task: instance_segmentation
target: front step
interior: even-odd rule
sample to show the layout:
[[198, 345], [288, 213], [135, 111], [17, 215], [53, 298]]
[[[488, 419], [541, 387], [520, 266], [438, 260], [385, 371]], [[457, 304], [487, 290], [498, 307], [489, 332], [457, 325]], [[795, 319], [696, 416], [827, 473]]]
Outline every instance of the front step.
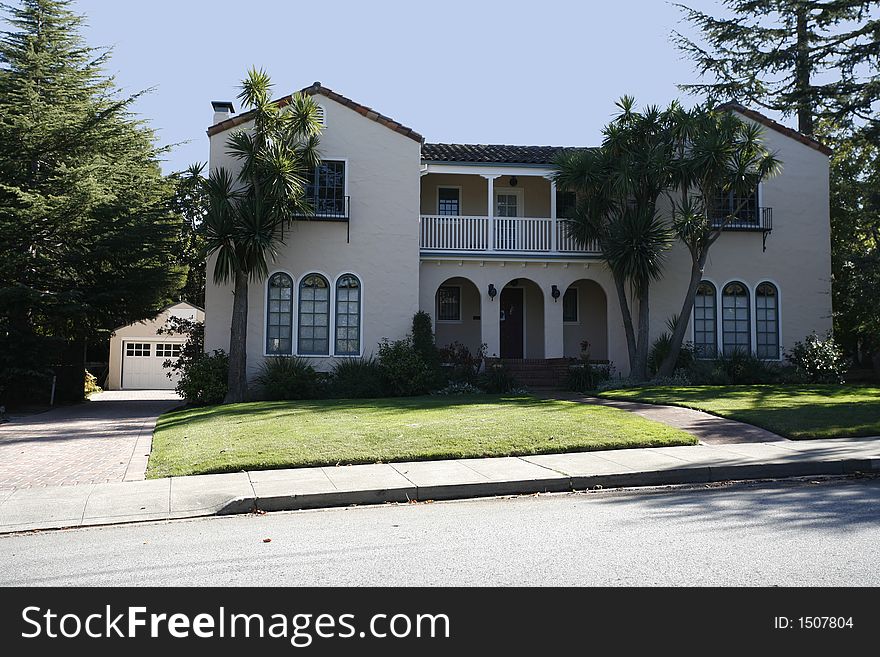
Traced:
[[493, 363], [500, 363], [514, 379], [522, 385], [530, 389], [555, 390], [563, 388], [570, 363], [569, 359], [560, 358], [558, 359], [493, 359]]

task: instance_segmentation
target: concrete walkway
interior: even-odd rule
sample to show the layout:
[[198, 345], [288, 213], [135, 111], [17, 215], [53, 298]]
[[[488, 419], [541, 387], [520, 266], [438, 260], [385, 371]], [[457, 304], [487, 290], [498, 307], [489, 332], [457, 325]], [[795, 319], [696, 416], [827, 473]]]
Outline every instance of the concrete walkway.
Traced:
[[0, 424], [0, 499], [2, 490], [137, 480], [143, 480], [151, 445], [153, 428], [159, 415], [182, 403], [174, 391], [113, 391], [92, 395], [89, 401], [19, 418], [13, 417], [12, 422]]
[[595, 488], [713, 482], [729, 480], [880, 472], [880, 441], [876, 437], [814, 441], [794, 441], [614, 450], [518, 457], [455, 460], [260, 471], [160, 479], [126, 483], [110, 483], [0, 491], [0, 533], [225, 514], [395, 502], [400, 503], [471, 497], [585, 490]]
[[669, 425], [695, 435], [702, 443], [712, 445], [777, 442], [787, 439], [760, 427], [716, 416], [705, 412], [674, 406], [649, 404], [622, 400], [615, 400], [586, 396], [574, 393], [553, 394], [553, 398], [589, 404], [613, 407], [634, 413], [642, 417]]

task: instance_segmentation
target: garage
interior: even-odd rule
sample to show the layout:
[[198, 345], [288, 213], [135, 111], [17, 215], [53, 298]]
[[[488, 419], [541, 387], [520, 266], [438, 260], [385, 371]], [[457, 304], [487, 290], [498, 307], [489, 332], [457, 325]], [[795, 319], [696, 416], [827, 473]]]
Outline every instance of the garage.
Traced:
[[170, 369], [163, 366], [166, 361], [175, 361], [180, 355], [183, 341], [144, 342], [134, 341], [123, 341], [122, 374], [122, 389], [174, 389], [180, 376], [175, 373], [169, 378]]
[[160, 311], [155, 317], [115, 329], [111, 336], [109, 373], [106, 388], [112, 390], [126, 389], [133, 390], [175, 389], [178, 377], [169, 378], [170, 369], [163, 367], [164, 363], [179, 358], [186, 336], [171, 335], [161, 332], [171, 317], [204, 322], [204, 313], [202, 309], [186, 302], [179, 302]]

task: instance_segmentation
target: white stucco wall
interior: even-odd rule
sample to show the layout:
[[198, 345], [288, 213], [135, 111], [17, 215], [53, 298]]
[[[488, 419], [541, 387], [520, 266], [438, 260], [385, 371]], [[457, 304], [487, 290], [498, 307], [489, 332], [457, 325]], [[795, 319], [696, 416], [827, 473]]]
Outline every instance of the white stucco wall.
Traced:
[[[705, 278], [716, 285], [720, 324], [721, 290], [730, 281], [740, 281], [749, 288], [752, 350], [756, 345], [754, 301], [755, 288], [764, 281], [772, 282], [779, 291], [781, 352], [789, 350], [795, 341], [801, 340], [813, 330], [821, 334], [832, 328], [831, 289], [829, 183], [828, 157], [816, 150], [769, 128], [764, 129], [765, 144], [784, 163], [781, 174], [763, 183], [760, 192], [760, 206], [773, 208], [773, 230], [766, 242], [766, 251], [762, 251], [761, 232], [725, 232], [712, 247], [705, 271]], [[664, 331], [667, 318], [680, 312], [690, 273], [690, 256], [678, 242], [668, 255], [662, 280], [652, 286], [650, 330], [652, 339]], [[693, 340], [693, 321], [692, 317], [686, 339]]]
[[[359, 277], [362, 287], [362, 349], [364, 355], [371, 355], [382, 338], [399, 338], [410, 330], [412, 317], [418, 308], [418, 228], [420, 147], [419, 143], [321, 95], [314, 99], [325, 108], [326, 124], [320, 147], [322, 158], [346, 160], [347, 193], [350, 197], [350, 241], [346, 239], [346, 224], [315, 221], [296, 222], [288, 231], [270, 272], [283, 271], [292, 276], [295, 290], [305, 275], [313, 272], [323, 274], [333, 286], [339, 276], [350, 272]], [[213, 263], [208, 263], [208, 283], [206, 293], [206, 349], [228, 349], [232, 299], [232, 286], [212, 283]], [[249, 376], [253, 376], [262, 362], [265, 351], [266, 280], [250, 283], [247, 351]], [[234, 170], [238, 164], [225, 153], [225, 142], [231, 132], [227, 131], [211, 137], [211, 167], [224, 166]], [[318, 369], [328, 369], [332, 363], [330, 358], [311, 358]]]

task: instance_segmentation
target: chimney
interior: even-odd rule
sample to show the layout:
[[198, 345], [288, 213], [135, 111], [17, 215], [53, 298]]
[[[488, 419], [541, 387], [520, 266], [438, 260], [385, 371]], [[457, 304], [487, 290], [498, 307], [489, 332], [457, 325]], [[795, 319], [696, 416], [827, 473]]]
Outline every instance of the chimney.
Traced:
[[214, 112], [212, 125], [215, 125], [230, 118], [235, 112], [232, 102], [226, 101], [212, 101], [212, 105]]

